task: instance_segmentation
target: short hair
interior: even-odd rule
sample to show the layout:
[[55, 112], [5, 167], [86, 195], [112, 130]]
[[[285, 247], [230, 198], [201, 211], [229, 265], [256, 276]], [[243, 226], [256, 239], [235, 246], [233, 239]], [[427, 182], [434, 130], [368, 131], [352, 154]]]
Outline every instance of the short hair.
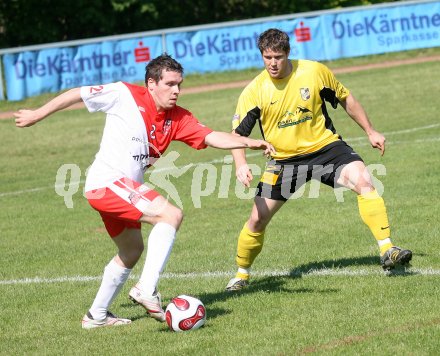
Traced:
[[183, 75], [184, 71], [182, 65], [165, 52], [163, 54], [153, 59], [146, 65], [145, 72], [145, 84], [148, 85], [148, 79], [151, 78], [157, 83], [162, 79], [162, 70], [177, 72]]
[[289, 36], [284, 32], [278, 29], [271, 28], [267, 30], [260, 34], [257, 44], [259, 49], [262, 54], [264, 50], [283, 51], [288, 54], [290, 51], [290, 47]]

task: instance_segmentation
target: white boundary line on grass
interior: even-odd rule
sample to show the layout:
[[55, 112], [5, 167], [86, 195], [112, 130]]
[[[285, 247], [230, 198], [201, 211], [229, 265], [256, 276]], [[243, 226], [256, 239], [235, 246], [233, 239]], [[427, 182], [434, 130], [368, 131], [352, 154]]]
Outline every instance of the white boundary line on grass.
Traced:
[[[380, 276], [386, 276], [385, 272], [378, 268], [373, 270], [371, 269], [358, 269], [360, 270], [341, 268], [334, 269], [326, 268], [321, 269], [312, 269], [308, 271], [295, 270], [291, 271], [286, 270], [272, 271], [254, 271], [252, 275], [258, 277], [336, 277], [341, 276], [345, 277]], [[100, 281], [103, 276], [71, 276], [73, 277], [63, 276], [65, 277], [45, 278], [38, 277], [8, 280], [0, 280], [0, 285], [44, 284], [61, 283], [76, 283]], [[215, 272], [185, 273], [164, 273], [161, 278], [164, 279], [186, 279], [209, 278], [223, 278], [233, 275], [233, 272], [227, 272], [217, 271]], [[404, 270], [396, 272], [396, 275], [440, 276], [440, 270], [431, 268], [405, 268]], [[130, 279], [137, 279], [139, 276], [130, 276]]]
[[[440, 124], [430, 124], [432, 125], [421, 126], [403, 130], [387, 132], [383, 134], [386, 136], [390, 136], [405, 133], [409, 133], [427, 129], [435, 128], [440, 126]], [[26, 194], [54, 188], [54, 186], [47, 186], [43, 187], [39, 187], [28, 189], [8, 192], [0, 193], [0, 198], [6, 196]], [[386, 142], [389, 144], [416, 143], [435, 142], [440, 141], [440, 137], [434, 137], [429, 139], [418, 139], [410, 141], [396, 141]], [[186, 166], [190, 168], [199, 164], [210, 164], [223, 163], [225, 158], [221, 158], [205, 162], [191, 163]], [[349, 143], [355, 141], [366, 140], [366, 136], [361, 136], [363, 137], [345, 138], [343, 139]], [[247, 154], [247, 157], [252, 157], [257, 156], [262, 154], [258, 152], [255, 153]], [[176, 168], [163, 168], [161, 169], [157, 169], [156, 172], [160, 172]], [[360, 145], [369, 145], [369, 142], [364, 144], [357, 144]], [[84, 184], [84, 179], [79, 182]]]
[[[385, 132], [383, 133], [385, 137], [399, 134], [403, 134], [410, 133], [422, 130], [427, 129], [435, 128], [440, 126], [440, 124], [433, 124], [429, 125], [416, 127], [410, 128], [412, 129], [407, 129], [395, 131]], [[343, 140], [345, 141], [354, 141], [366, 139], [366, 136], [362, 136], [361, 137], [349, 138]]]

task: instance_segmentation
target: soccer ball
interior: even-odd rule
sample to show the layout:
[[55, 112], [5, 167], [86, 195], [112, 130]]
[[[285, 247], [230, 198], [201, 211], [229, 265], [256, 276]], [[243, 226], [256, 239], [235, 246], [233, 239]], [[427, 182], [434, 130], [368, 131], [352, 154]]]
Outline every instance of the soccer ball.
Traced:
[[166, 321], [171, 331], [176, 331], [176, 332], [193, 330], [197, 329], [204, 325], [206, 320], [206, 310], [203, 304], [199, 299], [185, 295], [179, 295], [171, 300], [166, 309], [165, 313]]

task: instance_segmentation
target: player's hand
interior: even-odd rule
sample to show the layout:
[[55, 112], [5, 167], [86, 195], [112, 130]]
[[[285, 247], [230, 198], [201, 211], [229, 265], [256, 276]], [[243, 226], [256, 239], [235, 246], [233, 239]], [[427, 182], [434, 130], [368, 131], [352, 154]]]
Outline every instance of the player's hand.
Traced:
[[257, 150], [264, 150], [264, 155], [269, 156], [276, 153], [275, 148], [269, 143], [263, 140], [252, 140], [252, 142], [249, 146], [250, 149]]
[[244, 164], [242, 165], [236, 169], [236, 176], [239, 181], [244, 185], [249, 188], [250, 186], [250, 182], [252, 181], [253, 177], [253, 176], [249, 167], [247, 164]]
[[33, 125], [42, 119], [37, 115], [35, 110], [29, 110], [23, 109], [16, 112], [14, 113], [15, 121], [16, 126], [21, 128], [25, 127], [29, 127]]
[[368, 138], [373, 148], [377, 148], [381, 151], [381, 155], [383, 156], [385, 152], [385, 143], [386, 139], [385, 138], [382, 134], [376, 131], [373, 131], [368, 134]]

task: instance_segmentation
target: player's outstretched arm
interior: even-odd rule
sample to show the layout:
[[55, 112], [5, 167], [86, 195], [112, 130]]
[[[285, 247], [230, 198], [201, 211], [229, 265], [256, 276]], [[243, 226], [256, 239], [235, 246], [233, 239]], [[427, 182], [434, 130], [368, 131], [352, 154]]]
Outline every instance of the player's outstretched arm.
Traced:
[[381, 155], [383, 155], [385, 151], [385, 137], [374, 129], [364, 109], [358, 100], [351, 94], [343, 101], [341, 101], [341, 105], [347, 113], [366, 133], [372, 147], [377, 148], [381, 151]]
[[14, 113], [16, 126], [22, 128], [31, 126], [38, 122], [42, 120], [53, 113], [66, 108], [74, 104], [82, 101], [80, 93], [80, 88], [75, 88], [67, 91], [59, 95], [44, 105], [37, 109], [31, 110], [21, 109]]
[[209, 146], [216, 148], [223, 149], [228, 149], [247, 148], [255, 150], [264, 150], [264, 154], [269, 155], [275, 153], [275, 150], [271, 144], [263, 140], [258, 140], [252, 139], [247, 137], [234, 135], [230, 133], [215, 131], [213, 131], [205, 137], [205, 143]]

